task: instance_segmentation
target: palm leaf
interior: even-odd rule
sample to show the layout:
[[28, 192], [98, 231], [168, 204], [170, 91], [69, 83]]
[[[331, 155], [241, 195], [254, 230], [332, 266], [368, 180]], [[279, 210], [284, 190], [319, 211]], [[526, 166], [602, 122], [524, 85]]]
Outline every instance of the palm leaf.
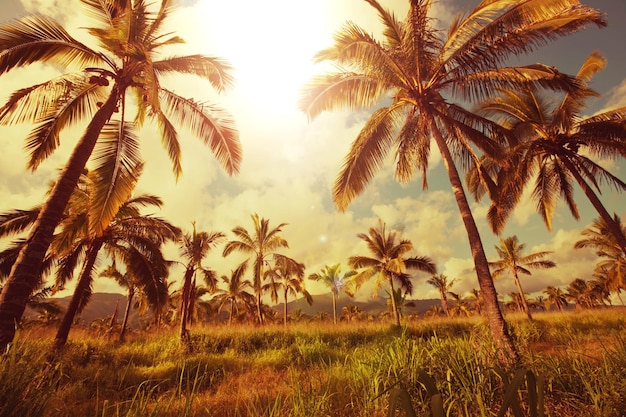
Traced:
[[168, 90], [160, 89], [161, 97], [164, 106], [174, 119], [183, 126], [187, 127], [208, 146], [214, 154], [217, 160], [230, 176], [238, 172], [242, 154], [238, 133], [235, 128], [234, 122], [225, 111], [209, 104], [200, 104], [183, 98]]
[[187, 56], [182, 56], [172, 57], [154, 62], [153, 65], [154, 71], [159, 75], [166, 74], [172, 72], [195, 75], [209, 80], [211, 84], [218, 92], [222, 92], [234, 85], [234, 79], [231, 73], [234, 69], [224, 60], [217, 57], [210, 57], [199, 55], [191, 55]]

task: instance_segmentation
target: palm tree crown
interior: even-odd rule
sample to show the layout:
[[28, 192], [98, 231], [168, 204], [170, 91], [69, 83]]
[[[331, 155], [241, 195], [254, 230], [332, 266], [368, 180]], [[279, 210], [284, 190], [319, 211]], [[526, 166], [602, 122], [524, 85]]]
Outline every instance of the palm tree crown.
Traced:
[[[387, 232], [385, 224], [379, 220], [378, 228], [369, 228], [369, 234], [358, 234], [358, 237], [365, 241], [372, 256], [351, 256], [348, 261], [349, 265], [356, 270], [360, 270], [354, 278], [359, 286], [371, 278], [376, 277], [372, 294], [377, 297], [379, 288], [382, 283], [388, 284], [390, 289], [389, 293], [394, 294], [394, 281], [408, 294], [412, 294], [413, 289], [412, 276], [405, 271], [409, 270], [422, 271], [433, 274], [437, 271], [435, 264], [429, 257], [405, 257], [406, 254], [413, 250], [413, 244], [407, 239], [398, 240], [397, 232]], [[400, 319], [393, 296], [391, 297], [396, 325], [400, 325]]]

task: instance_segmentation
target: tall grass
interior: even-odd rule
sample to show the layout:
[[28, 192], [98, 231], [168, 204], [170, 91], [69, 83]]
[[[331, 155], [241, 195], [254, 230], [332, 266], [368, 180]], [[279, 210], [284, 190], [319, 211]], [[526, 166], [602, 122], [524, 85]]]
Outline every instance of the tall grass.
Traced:
[[53, 335], [41, 337], [41, 332], [23, 333], [10, 351], [0, 359], [0, 416], [62, 416], [75, 415], [101, 417], [136, 416], [216, 416], [223, 417], [256, 416], [332, 416], [381, 417], [387, 415], [390, 404], [400, 407], [410, 406], [416, 415], [427, 415], [438, 406], [442, 416], [460, 416], [535, 415], [585, 417], [621, 417], [626, 406], [626, 349], [624, 313], [606, 310], [583, 313], [538, 314], [533, 322], [512, 318], [512, 332], [523, 353], [525, 370], [517, 374], [499, 370], [494, 344], [480, 319], [446, 319], [413, 322], [401, 329], [378, 324], [339, 325], [312, 323], [293, 325], [285, 331], [282, 326], [254, 327], [205, 326], [192, 329], [192, 353], [180, 347], [175, 333], [135, 334], [124, 345], [76, 331], [53, 368], [46, 368], [45, 356], [52, 343]]

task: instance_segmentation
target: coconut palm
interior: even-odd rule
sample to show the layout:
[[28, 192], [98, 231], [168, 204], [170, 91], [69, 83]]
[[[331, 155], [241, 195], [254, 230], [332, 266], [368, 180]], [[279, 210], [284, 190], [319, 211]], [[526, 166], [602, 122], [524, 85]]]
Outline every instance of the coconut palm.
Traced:
[[517, 236], [513, 236], [505, 239], [500, 239], [500, 246], [494, 246], [500, 258], [499, 261], [489, 262], [489, 265], [492, 269], [492, 275], [495, 280], [506, 272], [510, 272], [514, 279], [515, 284], [520, 295], [519, 300], [521, 304], [522, 310], [527, 316], [529, 320], [532, 320], [532, 316], [520, 281], [519, 274], [531, 275], [530, 269], [548, 269], [557, 266], [553, 261], [540, 259], [553, 252], [546, 251], [525, 255], [521, 254], [525, 248], [525, 244], [519, 244]]
[[[15, 265], [0, 298], [0, 348], [6, 347], [14, 336], [14, 324], [20, 320], [28, 297], [37, 284], [40, 267], [70, 196], [95, 148], [102, 179], [102, 186], [111, 192], [129, 187], [130, 168], [139, 161], [137, 130], [148, 119], [157, 122], [162, 141], [172, 162], [174, 174], [178, 177], [182, 172], [180, 160], [181, 152], [176, 125], [187, 127], [209, 147], [228, 174], [237, 173], [241, 158], [240, 142], [232, 118], [218, 107], [182, 97], [162, 85], [160, 76], [175, 73], [194, 75], [205, 78], [218, 93], [232, 85], [231, 68], [223, 59], [199, 55], [179, 56], [163, 56], [164, 50], [184, 41], [171, 34], [166, 26], [173, 7], [170, 0], [163, 0], [157, 5], [149, 5], [145, 0], [80, 0], [96, 23], [87, 30], [100, 47], [94, 49], [72, 37], [59, 23], [48, 17], [36, 15], [0, 25], [0, 76], [16, 68], [38, 63], [50, 63], [71, 71], [45, 82], [15, 91], [0, 111], [0, 124], [31, 122], [35, 125], [27, 139], [27, 147], [30, 151], [29, 168], [34, 169], [56, 149], [60, 141], [60, 132], [82, 120], [90, 120], [55, 184]], [[111, 197], [109, 206], [104, 207], [95, 226], [101, 230], [106, 228], [124, 199]], [[127, 113], [132, 98], [137, 110], [133, 121], [129, 120]], [[115, 165], [103, 164], [102, 160], [116, 160]]]
[[192, 323], [192, 319], [195, 308], [194, 304], [197, 298], [197, 282], [196, 278], [197, 274], [201, 274], [208, 288], [212, 290], [216, 289], [217, 279], [215, 271], [202, 265], [204, 258], [208, 255], [209, 251], [225, 240], [225, 235], [220, 232], [215, 232], [197, 231], [196, 226], [194, 221], [192, 234], [188, 233], [184, 234], [179, 244], [180, 254], [186, 261], [182, 287], [180, 293], [179, 310], [180, 324], [179, 322], [180, 330], [179, 335], [181, 343], [188, 344], [189, 340], [189, 334], [187, 326]]
[[551, 305], [554, 305], [555, 309], [560, 312], [567, 307], [567, 299], [566, 295], [561, 288], [552, 286], [548, 286], [543, 292], [547, 298], [546, 302]]
[[626, 254], [626, 238], [623, 228], [609, 213], [599, 198], [600, 186], [604, 183], [620, 191], [626, 190], [626, 183], [601, 166], [598, 160], [614, 159], [626, 156], [626, 106], [585, 117], [583, 115], [586, 99], [598, 95], [586, 86], [591, 78], [606, 66], [606, 59], [597, 51], [589, 55], [576, 76], [582, 89], [565, 94], [561, 101], [554, 101], [554, 95], [544, 95], [539, 89], [532, 86], [523, 89], [502, 91], [500, 95], [486, 100], [480, 106], [481, 113], [492, 118], [513, 131], [518, 138], [511, 146], [511, 162], [500, 174], [499, 191], [493, 195], [493, 202], [489, 212], [490, 223], [495, 232], [501, 231], [506, 219], [520, 199], [527, 183], [535, 177], [535, 185], [531, 195], [536, 204], [537, 209], [548, 229], [552, 229], [552, 219], [559, 197], [564, 200], [574, 218], [580, 218], [573, 194], [573, 183], [577, 183], [600, 216], [624, 254]]
[[252, 284], [248, 279], [243, 279], [247, 269], [247, 261], [243, 261], [231, 274], [230, 277], [224, 275], [220, 278], [227, 288], [222, 288], [218, 287], [215, 292], [213, 299], [218, 305], [218, 312], [227, 304], [229, 304], [229, 318], [228, 322], [229, 326], [232, 324], [233, 316], [239, 313], [240, 306], [246, 306], [254, 304], [255, 298], [253, 294], [246, 292], [248, 288], [252, 289]]
[[593, 308], [597, 303], [597, 298], [593, 288], [587, 281], [581, 278], [576, 278], [568, 285], [565, 291], [565, 296], [568, 300], [573, 302], [576, 308]]
[[308, 304], [312, 305], [313, 301], [312, 297], [306, 289], [304, 280], [305, 272], [305, 265], [283, 255], [277, 254], [274, 257], [274, 266], [265, 272], [266, 278], [270, 282], [264, 286], [264, 291], [269, 291], [271, 298], [275, 304], [278, 300], [278, 293], [282, 291], [283, 300], [284, 304], [283, 308], [284, 326], [287, 326], [288, 316], [288, 296], [292, 295], [296, 298], [298, 294], [302, 294]]
[[333, 315], [333, 323], [337, 325], [337, 300], [341, 291], [343, 291], [351, 297], [354, 295], [355, 289], [355, 282], [353, 278], [357, 273], [356, 271], [352, 270], [345, 272], [342, 276], [341, 271], [341, 264], [339, 263], [332, 265], [325, 265], [321, 272], [310, 274], [308, 279], [321, 282], [325, 285], [330, 288], [332, 297]]
[[[168, 293], [166, 277], [149, 274], [134, 275], [132, 270], [120, 271], [115, 260], [113, 260], [112, 264], [100, 273], [100, 277], [108, 277], [114, 279], [121, 287], [126, 289], [127, 293], [127, 301], [121, 326], [119, 337], [120, 341], [124, 343], [130, 312], [136, 297], [145, 299], [148, 305], [156, 311], [158, 311], [166, 305], [167, 301]], [[151, 275], [158, 279], [150, 279]]]
[[335, 36], [335, 45], [318, 53], [315, 57], [316, 62], [332, 61], [340, 71], [314, 78], [304, 91], [299, 105], [312, 119], [324, 111], [345, 108], [355, 110], [376, 108], [353, 143], [333, 188], [333, 199], [341, 211], [363, 190], [386, 160], [391, 149], [395, 150], [397, 180], [408, 182], [415, 170], [422, 171], [424, 188], [432, 138], [442, 157], [467, 233], [479, 283], [484, 299], [484, 309], [503, 362], [518, 362], [519, 356], [502, 315], [479, 233], [464, 191], [459, 168], [466, 169], [480, 161], [476, 151], [482, 151], [495, 159], [504, 154], [498, 141], [489, 137], [504, 134], [496, 124], [465, 109], [462, 104], [483, 99], [500, 88], [515, 89], [528, 84], [538, 84], [551, 88], [571, 88], [571, 79], [560, 74], [553, 68], [538, 64], [505, 68], [511, 57], [534, 50], [549, 41], [581, 29], [591, 24], [607, 25], [600, 12], [581, 5], [577, 0], [564, 0], [547, 7], [546, 0], [514, 1], [483, 1], [473, 10], [464, 16], [458, 16], [445, 34], [435, 28], [429, 14], [433, 0], [411, 0], [406, 20], [399, 20], [375, 0], [366, 0], [377, 12], [384, 27], [383, 38], [380, 42], [355, 23], [348, 23]]
[[121, 260], [127, 272], [136, 278], [146, 290], [152, 291], [154, 305], [164, 304], [166, 298], [165, 281], [168, 274], [169, 263], [163, 258], [162, 245], [167, 242], [176, 240], [181, 231], [165, 220], [141, 213], [141, 209], [146, 206], [161, 207], [162, 203], [158, 196], [144, 195], [129, 199], [121, 206], [107, 228], [96, 234], [92, 234], [91, 219], [89, 208], [94, 206], [97, 194], [89, 191], [91, 183], [87, 181], [85, 190], [81, 190], [82, 182], [72, 197], [68, 206], [67, 215], [61, 223], [58, 237], [54, 239], [52, 247], [55, 253], [62, 255], [59, 260], [56, 275], [56, 288], [63, 288], [73, 276], [76, 268], [81, 267], [77, 282], [69, 304], [55, 336], [54, 350], [58, 351], [65, 345], [74, 319], [86, 306], [91, 297], [95, 266], [99, 257], [106, 256]]
[[283, 228], [286, 224], [282, 223], [275, 227], [270, 229], [269, 224], [269, 220], [260, 217], [255, 213], [251, 216], [253, 223], [254, 231], [253, 235], [240, 225], [231, 230], [236, 235], [236, 240], [229, 241], [225, 246], [223, 252], [224, 258], [233, 252], [241, 252], [245, 254], [250, 254], [254, 256], [253, 267], [253, 286], [257, 300], [257, 322], [262, 325], [264, 321], [262, 307], [263, 281], [265, 277], [265, 270], [268, 257], [273, 256], [277, 249], [288, 247], [288, 243], [280, 234]]
[[[621, 295], [621, 291], [626, 289], [626, 255], [621, 249], [613, 233], [610, 233], [609, 228], [605, 221], [601, 218], [594, 220], [592, 224], [581, 232], [584, 238], [576, 242], [574, 248], [590, 248], [595, 249], [597, 254], [601, 259], [596, 266], [594, 274], [606, 276], [605, 280], [610, 292], [616, 293], [622, 305], [624, 304]], [[622, 231], [626, 231], [626, 227], [623, 225], [619, 216], [614, 215], [613, 219], [615, 223], [620, 224]]]
[[[348, 261], [349, 266], [359, 272], [353, 277], [358, 286], [376, 276], [373, 292], [374, 297], [378, 296], [379, 287], [384, 283], [389, 286], [389, 293], [394, 294], [394, 281], [403, 289], [405, 293], [411, 295], [413, 290], [412, 276], [405, 271], [421, 271], [433, 274], [437, 271], [435, 264], [429, 257], [403, 257], [414, 249], [411, 242], [405, 239], [399, 240], [396, 231], [387, 233], [385, 223], [379, 220], [378, 227], [369, 229], [369, 234], [357, 234], [359, 238], [365, 241], [372, 256], [351, 256]], [[400, 315], [393, 296], [391, 298], [395, 324], [400, 327]]]
[[476, 313], [480, 315], [482, 310], [482, 305], [483, 303], [482, 296], [479, 289], [473, 288], [470, 292], [470, 297], [472, 304], [473, 308], [476, 312]]
[[453, 279], [449, 281], [447, 276], [443, 274], [438, 274], [440, 275], [435, 275], [430, 278], [426, 282], [431, 285], [437, 289], [440, 295], [441, 301], [441, 306], [443, 311], [446, 316], [450, 316], [449, 312], [447, 300], [447, 295], [451, 288], [457, 280]]

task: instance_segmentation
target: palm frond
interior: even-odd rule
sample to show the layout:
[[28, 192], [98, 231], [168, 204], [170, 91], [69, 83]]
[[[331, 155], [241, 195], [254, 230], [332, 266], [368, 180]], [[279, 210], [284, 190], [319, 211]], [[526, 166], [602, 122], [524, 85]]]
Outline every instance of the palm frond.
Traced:
[[94, 66], [103, 62], [101, 55], [73, 38], [58, 22], [41, 15], [34, 15], [0, 25], [0, 74], [3, 74], [15, 68], [28, 65], [37, 62], [47, 62], [67, 67], [71, 65], [76, 65], [81, 68], [88, 66]]
[[38, 216], [42, 206], [38, 206], [28, 210], [13, 209], [0, 214], [0, 237], [5, 237], [23, 232], [34, 224]]
[[120, 207], [131, 195], [142, 171], [144, 165], [140, 160], [139, 149], [139, 142], [132, 123], [125, 123], [110, 121], [102, 130], [98, 142], [92, 156], [95, 167], [90, 173], [93, 183], [93, 190], [91, 196], [92, 205], [90, 211], [90, 232], [94, 235], [99, 235], [108, 226]]
[[175, 120], [183, 126], [187, 127], [210, 148], [217, 160], [230, 176], [238, 172], [242, 155], [238, 132], [232, 119], [225, 111], [213, 105], [197, 103], [183, 98], [168, 90], [161, 89], [161, 96], [164, 106]]
[[152, 64], [155, 72], [159, 75], [166, 74], [173, 72], [194, 75], [207, 79], [218, 92], [222, 92], [234, 85], [234, 78], [232, 74], [233, 69], [229, 63], [223, 59], [218, 57], [211, 57], [200, 55], [190, 55], [188, 56], [177, 56], [157, 61]]
[[349, 152], [344, 161], [343, 167], [336, 180], [333, 189], [333, 199], [339, 210], [344, 211], [349, 204], [365, 187], [373, 177], [383, 163], [393, 144], [403, 109], [403, 104], [399, 103], [376, 110], [367, 122], [353, 143]]
[[298, 106], [311, 120], [324, 111], [345, 109], [358, 110], [372, 107], [378, 103], [382, 94], [389, 88], [372, 76], [353, 73], [334, 73], [313, 77], [309, 83], [305, 85], [301, 92], [298, 102]]

